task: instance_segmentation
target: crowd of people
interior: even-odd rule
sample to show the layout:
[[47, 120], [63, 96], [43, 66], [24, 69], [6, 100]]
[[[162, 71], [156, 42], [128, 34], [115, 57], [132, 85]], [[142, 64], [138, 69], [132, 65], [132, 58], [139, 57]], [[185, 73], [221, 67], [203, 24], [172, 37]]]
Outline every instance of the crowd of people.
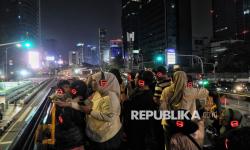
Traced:
[[[85, 82], [79, 80], [71, 81], [63, 80], [59, 81], [55, 94], [51, 96], [52, 101], [56, 106], [55, 149], [66, 150], [198, 150], [205, 149], [232, 150], [236, 149], [245, 150], [249, 149], [250, 129], [246, 127], [239, 128], [242, 117], [241, 112], [231, 109], [221, 110], [218, 103], [218, 97], [214, 92], [210, 93], [206, 88], [197, 88], [192, 86], [192, 79], [183, 71], [179, 70], [175, 70], [172, 75], [168, 75], [166, 70], [162, 65], [153, 71], [143, 70], [136, 73], [129, 73], [125, 81], [118, 69], [112, 69], [108, 72], [100, 72], [90, 75]], [[179, 110], [185, 111], [190, 117], [197, 109], [202, 119], [165, 120], [167, 119], [158, 120], [153, 118], [145, 120], [135, 120], [131, 119], [131, 111], [140, 111], [145, 110], [160, 112], [161, 111], [174, 111], [174, 115], [177, 115]], [[203, 112], [217, 112], [219, 117], [203, 118]], [[205, 101], [204, 105], [201, 101]]]

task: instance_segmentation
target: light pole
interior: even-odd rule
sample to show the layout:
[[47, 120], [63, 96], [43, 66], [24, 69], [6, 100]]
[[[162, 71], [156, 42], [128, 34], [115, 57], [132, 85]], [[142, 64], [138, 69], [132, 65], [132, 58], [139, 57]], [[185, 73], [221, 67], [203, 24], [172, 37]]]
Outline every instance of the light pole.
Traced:
[[5, 79], [7, 82], [8, 78], [8, 49], [12, 48], [13, 47], [15, 46], [11, 46], [6, 48], [5, 49]]
[[202, 57], [200, 57], [196, 55], [185, 55], [179, 54], [176, 56], [185, 57], [192, 57], [193, 58], [194, 57], [196, 58], [200, 61], [201, 65], [201, 69], [203, 75], [204, 73], [204, 64], [201, 58]]
[[15, 46], [19, 48], [23, 46], [22, 45], [21, 43], [24, 43], [24, 45], [26, 48], [30, 48], [31, 47], [31, 43], [26, 41], [27, 42], [23, 41], [18, 41], [20, 42], [15, 42], [0, 44], [0, 47], [5, 46], [12, 45], [10, 46], [5, 48], [5, 79], [7, 82], [8, 78], [8, 50], [11, 48], [15, 47]]
[[218, 64], [217, 60], [215, 63], [204, 63], [206, 64], [213, 65], [213, 67], [214, 79], [215, 79], [216, 70], [215, 69]]
[[19, 41], [15, 42], [7, 43], [0, 44], [0, 47], [5, 46], [19, 44], [24, 42], [26, 41]]
[[11, 48], [9, 47], [5, 49], [5, 61], [6, 59], [5, 66], [6, 64], [5, 69], [5, 79], [7, 82], [8, 78], [8, 63], [7, 52], [8, 48]]

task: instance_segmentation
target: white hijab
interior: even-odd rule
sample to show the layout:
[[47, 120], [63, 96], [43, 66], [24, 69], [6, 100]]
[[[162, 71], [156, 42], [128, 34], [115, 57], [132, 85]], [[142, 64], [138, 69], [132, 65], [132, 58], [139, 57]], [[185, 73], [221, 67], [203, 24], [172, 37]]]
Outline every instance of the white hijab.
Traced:
[[[105, 79], [107, 82], [107, 86], [103, 87], [98, 84], [98, 88], [99, 89], [103, 90], [105, 92], [111, 92], [109, 91], [116, 93], [119, 98], [120, 96], [120, 86], [118, 81], [115, 76], [116, 75], [111, 74], [113, 73], [104, 72]], [[92, 77], [93, 78], [98, 82], [96, 83], [100, 83], [99, 82], [101, 79], [101, 72], [100, 72], [93, 74]]]

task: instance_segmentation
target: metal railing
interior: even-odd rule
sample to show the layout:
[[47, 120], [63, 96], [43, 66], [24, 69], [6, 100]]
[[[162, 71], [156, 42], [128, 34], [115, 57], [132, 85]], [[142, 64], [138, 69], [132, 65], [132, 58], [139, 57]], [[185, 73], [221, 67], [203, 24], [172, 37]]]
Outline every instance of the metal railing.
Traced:
[[50, 103], [51, 103], [49, 99], [48, 100], [48, 95], [50, 95], [53, 91], [53, 89], [50, 89], [50, 90], [46, 96], [45, 100], [38, 106], [33, 115], [33, 116], [30, 117], [25, 125], [8, 149], [9, 150], [33, 150], [34, 148], [34, 143], [36, 130], [44, 115], [48, 109]]

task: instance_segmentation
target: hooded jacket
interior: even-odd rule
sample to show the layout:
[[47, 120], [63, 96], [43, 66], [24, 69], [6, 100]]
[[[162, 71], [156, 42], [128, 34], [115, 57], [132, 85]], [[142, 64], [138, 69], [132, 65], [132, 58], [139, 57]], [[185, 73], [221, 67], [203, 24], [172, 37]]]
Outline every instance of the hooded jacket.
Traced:
[[[87, 135], [92, 141], [101, 143], [109, 140], [115, 136], [119, 131], [121, 128], [120, 115], [120, 111], [121, 111], [119, 98], [120, 96], [120, 87], [118, 82], [115, 76], [111, 73], [106, 73], [105, 71], [104, 75], [107, 82], [107, 83], [104, 87], [98, 84], [97, 84], [97, 90], [93, 93], [93, 97], [91, 101], [92, 103], [92, 110], [90, 114], [86, 116], [86, 133]], [[101, 72], [92, 75], [92, 79], [93, 79], [98, 83], [101, 79], [102, 77]], [[73, 102], [72, 107], [79, 110], [79, 105], [76, 104], [78, 103], [74, 103]]]

